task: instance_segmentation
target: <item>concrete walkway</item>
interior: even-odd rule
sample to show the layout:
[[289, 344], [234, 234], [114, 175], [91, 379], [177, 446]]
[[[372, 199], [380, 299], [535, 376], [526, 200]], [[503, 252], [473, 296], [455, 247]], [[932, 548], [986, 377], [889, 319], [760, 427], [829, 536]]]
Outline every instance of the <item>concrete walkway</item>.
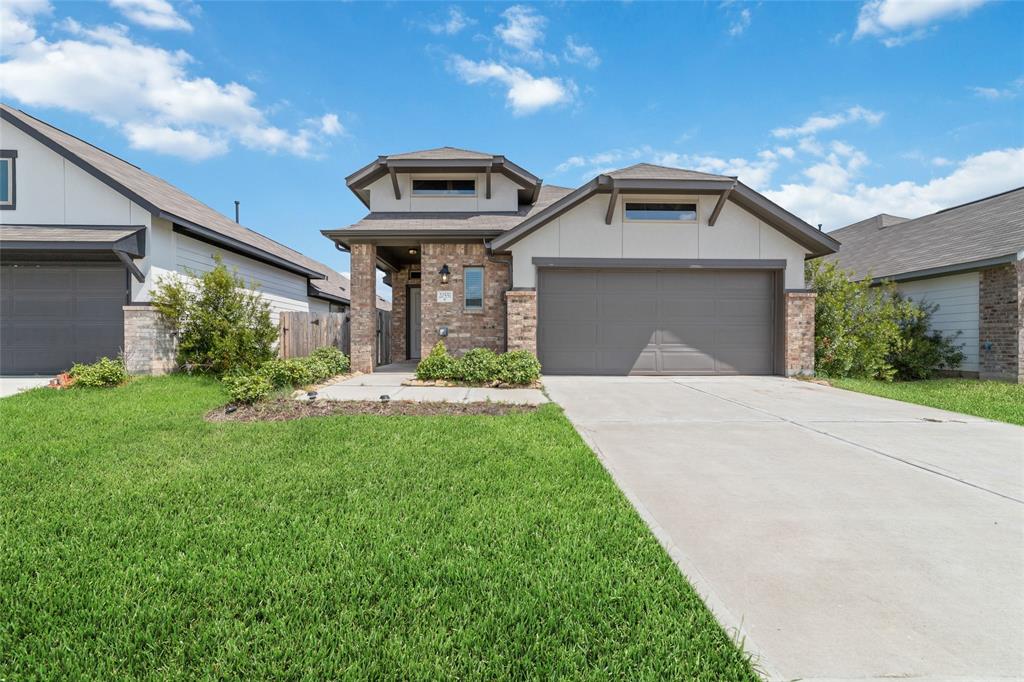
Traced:
[[512, 404], [537, 405], [549, 402], [543, 391], [536, 389], [511, 389], [421, 386], [403, 386], [402, 383], [415, 377], [412, 371], [385, 366], [382, 371], [361, 375], [321, 388], [318, 392], [318, 399], [346, 401], [361, 400], [380, 400], [384, 394], [391, 400], [401, 401], [469, 403], [474, 402], [500, 402]]
[[779, 378], [600, 378], [546, 377], [546, 387], [597, 454], [727, 630], [742, 637], [763, 673], [778, 680], [1003, 680], [1024, 678], [1024, 428], [798, 381]]
[[23, 391], [48, 385], [52, 377], [48, 376], [44, 377], [36, 376], [2, 376], [0, 379], [0, 398], [11, 396]]

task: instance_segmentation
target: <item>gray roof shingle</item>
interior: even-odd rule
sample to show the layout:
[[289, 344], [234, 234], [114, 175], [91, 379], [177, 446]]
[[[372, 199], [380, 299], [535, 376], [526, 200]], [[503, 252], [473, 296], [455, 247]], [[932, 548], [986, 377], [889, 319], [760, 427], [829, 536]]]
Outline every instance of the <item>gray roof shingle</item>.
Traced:
[[431, 149], [414, 151], [388, 155], [387, 158], [393, 160], [454, 160], [477, 159], [491, 159], [495, 155], [476, 151], [447, 146]]
[[842, 242], [838, 253], [824, 257], [860, 277], [882, 278], [976, 262], [1017, 253], [1024, 250], [1024, 187], [910, 220], [884, 214], [832, 231], [828, 234]]
[[278, 258], [328, 276], [328, 280], [323, 285], [328, 291], [335, 292], [343, 288], [337, 283], [342, 276], [325, 265], [257, 232], [239, 224], [162, 179], [149, 173], [134, 165], [13, 107], [0, 103], [0, 110], [86, 164], [96, 171], [139, 197], [147, 206], [194, 224]]
[[662, 180], [734, 180], [733, 176], [726, 176], [684, 169], [663, 166], [646, 163], [639, 163], [628, 167], [606, 173], [610, 177], [617, 179]]

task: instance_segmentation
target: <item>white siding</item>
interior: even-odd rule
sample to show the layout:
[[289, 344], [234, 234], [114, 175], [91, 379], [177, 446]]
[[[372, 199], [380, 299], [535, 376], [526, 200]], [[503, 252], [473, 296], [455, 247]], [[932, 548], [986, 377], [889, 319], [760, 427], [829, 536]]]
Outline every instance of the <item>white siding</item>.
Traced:
[[[492, 186], [491, 199], [486, 199], [486, 174], [419, 174], [399, 173], [397, 176], [402, 197], [396, 200], [390, 175], [380, 178], [369, 186], [371, 211], [379, 212], [442, 211], [460, 212], [487, 211], [518, 211], [518, 185], [504, 175], [493, 172], [491, 178]], [[476, 179], [477, 194], [473, 197], [412, 197], [412, 178], [447, 179]]]
[[965, 359], [960, 368], [966, 371], [979, 371], [979, 273], [973, 272], [901, 283], [896, 286], [899, 291], [915, 301], [927, 301], [939, 306], [932, 318], [932, 328], [950, 336], [960, 333], [956, 340], [965, 354]]
[[[726, 204], [714, 227], [706, 224], [718, 198], [714, 196], [687, 197], [667, 196], [620, 197], [610, 226], [605, 224], [608, 195], [592, 197], [513, 245], [513, 283], [515, 287], [532, 288], [536, 286], [536, 269], [531, 261], [535, 257], [651, 258], [786, 259], [785, 288], [804, 289], [804, 248], [732, 202]], [[698, 204], [698, 219], [696, 223], [676, 223], [623, 221], [624, 201], [636, 201], [694, 202]]]

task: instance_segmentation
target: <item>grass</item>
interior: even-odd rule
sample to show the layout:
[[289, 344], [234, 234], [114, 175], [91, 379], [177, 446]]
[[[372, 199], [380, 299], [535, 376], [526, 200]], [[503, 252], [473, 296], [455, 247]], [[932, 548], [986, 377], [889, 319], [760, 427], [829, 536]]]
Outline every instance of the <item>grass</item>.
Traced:
[[1024, 385], [999, 382], [964, 379], [942, 379], [908, 382], [896, 382], [890, 383], [864, 379], [837, 379], [829, 381], [837, 387], [986, 418], [1024, 426]]
[[226, 399], [215, 382], [185, 377], [137, 380], [119, 389], [36, 390], [0, 402], [0, 679], [161, 679], [204, 678], [308, 679], [643, 679], [754, 680], [750, 663], [719, 626], [557, 407], [504, 416], [417, 417], [339, 416], [270, 423], [207, 423], [200, 416]]

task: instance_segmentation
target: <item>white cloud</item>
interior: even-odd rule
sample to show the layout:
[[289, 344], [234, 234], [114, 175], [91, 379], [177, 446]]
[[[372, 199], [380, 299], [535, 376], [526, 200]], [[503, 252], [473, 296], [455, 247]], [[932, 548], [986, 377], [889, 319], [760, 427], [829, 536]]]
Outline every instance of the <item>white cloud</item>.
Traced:
[[47, 0], [4, 0], [0, 5], [0, 54], [6, 55], [18, 47], [32, 42], [36, 37], [34, 20], [37, 15], [48, 14], [52, 12], [52, 8]]
[[936, 156], [931, 159], [931, 164], [938, 167], [944, 167], [952, 165], [953, 161], [944, 157]]
[[535, 77], [524, 69], [490, 61], [473, 61], [456, 54], [450, 61], [450, 67], [466, 84], [478, 84], [494, 81], [505, 86], [507, 103], [515, 115], [525, 115], [534, 113], [543, 108], [568, 103], [574, 99], [578, 91], [576, 85], [570, 80], [548, 77]]
[[834, 229], [883, 212], [914, 217], [1024, 185], [1024, 148], [1009, 148], [981, 153], [963, 160], [949, 175], [922, 183], [907, 181], [873, 186], [862, 183], [848, 183], [836, 187], [836, 176], [821, 173], [806, 184], [783, 184], [780, 189], [764, 192], [768, 197], [813, 224], [822, 223], [829, 229]]
[[936, 29], [935, 24], [945, 19], [965, 16], [988, 0], [869, 0], [860, 7], [854, 40], [869, 35], [879, 37], [887, 47], [899, 46], [925, 37]]
[[544, 52], [537, 45], [544, 40], [544, 28], [548, 20], [543, 16], [538, 14], [533, 8], [523, 5], [515, 5], [505, 10], [502, 14], [504, 22], [495, 27], [495, 33], [505, 44], [512, 48], [523, 58], [537, 62], [542, 62], [545, 56]]
[[574, 37], [570, 36], [566, 38], [566, 46], [562, 56], [567, 62], [580, 64], [592, 69], [600, 65], [601, 60], [595, 49], [589, 45], [575, 42]]
[[436, 34], [455, 35], [471, 24], [476, 23], [474, 20], [466, 16], [459, 7], [454, 6], [449, 8], [448, 15], [445, 20], [428, 24], [427, 29]]
[[728, 30], [728, 35], [735, 37], [740, 35], [751, 25], [751, 14], [749, 9], [745, 8], [738, 13], [732, 21]]
[[219, 83], [210, 78], [190, 74], [193, 58], [183, 50], [171, 51], [133, 41], [124, 26], [102, 26], [89, 29], [68, 18], [61, 26], [71, 37], [52, 42], [32, 31], [19, 30], [20, 42], [4, 43], [8, 50], [2, 63], [5, 94], [29, 106], [61, 108], [85, 114], [107, 125], [121, 129], [133, 147], [196, 159], [226, 153], [232, 140], [250, 148], [308, 156], [316, 155], [320, 138], [341, 133], [341, 122], [331, 113], [291, 131], [274, 126], [267, 121], [268, 110], [256, 106], [256, 93], [238, 82]]
[[801, 136], [812, 136], [820, 132], [832, 129], [855, 122], [862, 121], [872, 125], [878, 125], [885, 115], [880, 112], [875, 112], [860, 106], [853, 106], [844, 111], [827, 116], [816, 115], [810, 117], [801, 125], [794, 127], [785, 127], [772, 130], [772, 134], [777, 137], [786, 138]]
[[1024, 88], [1024, 76], [1013, 81], [1005, 87], [1001, 88], [989, 87], [974, 87], [970, 88], [976, 95], [990, 100], [1013, 99], [1020, 95]]
[[162, 30], [175, 30], [192, 31], [192, 25], [178, 13], [168, 0], [109, 0], [110, 4], [129, 20], [147, 28]]
[[785, 146], [775, 147], [775, 152], [779, 155], [789, 160], [794, 159], [796, 152], [792, 147]]

